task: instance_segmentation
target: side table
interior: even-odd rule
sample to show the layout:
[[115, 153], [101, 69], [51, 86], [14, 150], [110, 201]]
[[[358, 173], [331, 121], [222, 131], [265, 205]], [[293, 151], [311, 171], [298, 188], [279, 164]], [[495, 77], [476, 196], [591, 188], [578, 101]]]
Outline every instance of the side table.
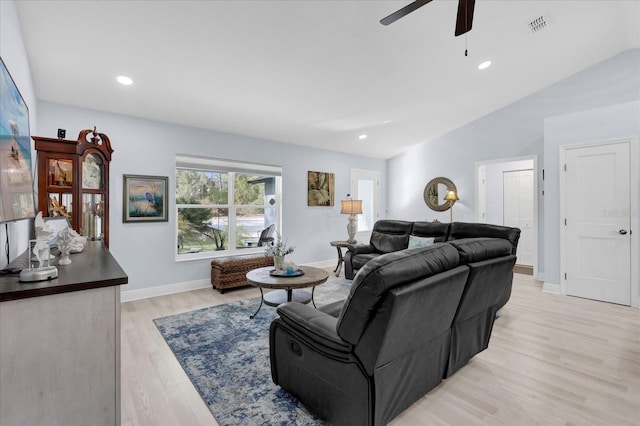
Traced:
[[346, 248], [351, 244], [346, 241], [332, 241], [331, 240], [330, 245], [337, 248], [338, 256], [338, 262], [336, 267], [334, 271], [335, 275], [335, 276], [339, 276], [341, 271], [342, 266], [344, 261], [342, 250], [342, 248]]

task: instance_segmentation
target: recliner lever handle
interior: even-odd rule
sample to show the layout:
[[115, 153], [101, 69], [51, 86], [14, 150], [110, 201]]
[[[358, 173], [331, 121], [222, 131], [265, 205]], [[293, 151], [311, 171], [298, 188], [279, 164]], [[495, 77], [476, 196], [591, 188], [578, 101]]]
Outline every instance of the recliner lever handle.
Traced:
[[302, 354], [302, 349], [299, 343], [295, 341], [290, 341], [289, 344], [289, 346], [292, 352], [298, 356], [301, 356]]

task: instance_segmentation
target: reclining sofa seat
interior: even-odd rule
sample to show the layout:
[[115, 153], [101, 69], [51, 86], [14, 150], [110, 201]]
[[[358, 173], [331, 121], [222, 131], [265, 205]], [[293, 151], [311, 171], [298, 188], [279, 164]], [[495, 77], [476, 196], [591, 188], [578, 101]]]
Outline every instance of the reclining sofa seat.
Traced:
[[497, 238], [469, 238], [450, 241], [449, 244], [456, 248], [459, 253], [461, 265], [466, 265], [469, 269], [469, 274], [451, 329], [451, 346], [447, 370], [445, 378], [450, 376], [468, 363], [471, 358], [488, 347], [497, 312], [509, 299], [511, 292], [513, 277], [513, 269], [517, 257], [511, 253], [512, 247], [508, 240]]
[[459, 266], [459, 251], [450, 244], [439, 245], [394, 252], [374, 258], [364, 266], [354, 280], [348, 298], [343, 302], [338, 316], [334, 304], [328, 307], [329, 313], [293, 301], [277, 308], [279, 316], [270, 326], [270, 356], [273, 381], [298, 399], [313, 412], [334, 425], [384, 425], [441, 382], [448, 369], [451, 340], [451, 328], [469, 273], [468, 266]]
[[402, 250], [408, 247], [409, 236], [413, 226], [412, 222], [392, 220], [380, 220], [375, 223], [371, 235], [369, 244], [350, 245], [344, 256], [349, 256], [349, 260], [345, 259], [345, 277], [352, 280], [357, 271], [369, 261], [383, 254]]

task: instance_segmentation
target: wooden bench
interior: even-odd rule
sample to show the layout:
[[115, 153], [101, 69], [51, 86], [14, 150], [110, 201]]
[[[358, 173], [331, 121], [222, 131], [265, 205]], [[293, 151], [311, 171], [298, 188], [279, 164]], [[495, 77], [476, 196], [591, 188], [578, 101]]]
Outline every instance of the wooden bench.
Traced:
[[248, 286], [249, 284], [246, 279], [246, 273], [251, 270], [259, 268], [273, 265], [273, 258], [270, 256], [266, 256], [262, 253], [232, 256], [214, 259], [211, 262], [211, 281], [213, 288], [218, 290], [222, 295], [226, 289]]

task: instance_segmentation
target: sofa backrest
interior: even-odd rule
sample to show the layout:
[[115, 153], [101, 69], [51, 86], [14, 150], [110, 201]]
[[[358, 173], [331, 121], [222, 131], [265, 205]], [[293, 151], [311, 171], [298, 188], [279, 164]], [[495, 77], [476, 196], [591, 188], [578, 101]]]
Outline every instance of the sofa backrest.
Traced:
[[446, 244], [436, 244], [423, 248], [411, 249], [384, 254], [366, 263], [355, 277], [349, 295], [344, 304], [338, 319], [337, 328], [338, 335], [346, 341], [352, 344], [357, 344], [366, 328], [377, 313], [379, 306], [391, 290], [416, 281], [424, 280], [432, 276], [457, 267], [459, 262], [459, 253], [453, 246]]
[[409, 236], [414, 222], [391, 220], [378, 220], [374, 225], [370, 240], [370, 245], [374, 247], [378, 252], [384, 253], [388, 253], [406, 249], [408, 245]]
[[[469, 272], [469, 268], [461, 265], [434, 275], [422, 278], [389, 290], [376, 309], [354, 348], [354, 352], [368, 374], [373, 375], [375, 370], [382, 369], [413, 352], [413, 356], [424, 356], [449, 340], [451, 326], [461, 298]], [[435, 371], [441, 368], [434, 363], [431, 367]], [[400, 377], [396, 377], [399, 382], [404, 380]], [[445, 368], [438, 375], [443, 376]]]
[[516, 255], [517, 247], [520, 234], [520, 229], [516, 228], [490, 224], [478, 223], [453, 222], [450, 225], [447, 241], [459, 240], [460, 239], [481, 237], [500, 238], [508, 241], [511, 246], [511, 254]]
[[447, 243], [456, 248], [459, 253], [461, 265], [466, 265], [471, 269], [463, 297], [456, 315], [456, 321], [464, 320], [492, 306], [498, 311], [510, 298], [513, 276], [513, 270], [516, 260], [516, 256], [511, 254], [511, 246], [509, 241], [499, 238], [471, 238], [451, 241]]
[[414, 222], [411, 232], [411, 235], [414, 235], [418, 237], [433, 237], [435, 242], [441, 242], [445, 241], [449, 233], [449, 223], [429, 222]]
[[481, 237], [476, 238], [465, 238], [456, 240], [452, 240], [447, 243], [452, 246], [458, 251], [460, 264], [468, 264], [488, 259], [506, 256], [511, 254], [512, 248], [510, 241], [501, 238]]

